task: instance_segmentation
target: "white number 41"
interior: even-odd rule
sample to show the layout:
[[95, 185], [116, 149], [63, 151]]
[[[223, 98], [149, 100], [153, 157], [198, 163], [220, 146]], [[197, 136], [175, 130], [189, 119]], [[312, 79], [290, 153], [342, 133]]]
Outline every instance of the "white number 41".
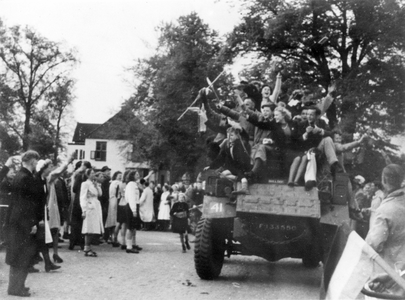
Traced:
[[222, 212], [223, 208], [223, 204], [221, 203], [215, 203], [215, 204], [211, 206], [211, 210], [214, 210], [216, 212]]

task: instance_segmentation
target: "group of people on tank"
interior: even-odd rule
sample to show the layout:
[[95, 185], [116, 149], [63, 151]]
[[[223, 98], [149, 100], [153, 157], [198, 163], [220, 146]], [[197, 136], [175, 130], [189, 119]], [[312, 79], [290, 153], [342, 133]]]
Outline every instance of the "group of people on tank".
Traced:
[[248, 193], [248, 182], [258, 182], [271, 176], [276, 178], [288, 177], [288, 184], [290, 187], [304, 185], [306, 190], [312, 189], [316, 184], [316, 160], [324, 157], [329, 165], [332, 176], [339, 172], [344, 172], [344, 168], [340, 157], [342, 152], [358, 147], [368, 136], [362, 136], [359, 140], [342, 147], [341, 140], [342, 133], [337, 129], [331, 130], [329, 124], [336, 124], [326, 118], [327, 112], [333, 103], [334, 85], [329, 86], [327, 95], [323, 98], [315, 100], [312, 92], [305, 90], [295, 90], [286, 102], [278, 101], [282, 83], [279, 73], [273, 91], [268, 84], [261, 85], [257, 82], [237, 86], [234, 90], [233, 100], [221, 101], [215, 100], [209, 101], [213, 96], [209, 88], [203, 88], [198, 94], [205, 108], [206, 118], [205, 125], [216, 133], [215, 138], [207, 139], [208, 153], [211, 163], [207, 168], [218, 169], [221, 177], [234, 181], [241, 181], [242, 188], [234, 193], [239, 194]]

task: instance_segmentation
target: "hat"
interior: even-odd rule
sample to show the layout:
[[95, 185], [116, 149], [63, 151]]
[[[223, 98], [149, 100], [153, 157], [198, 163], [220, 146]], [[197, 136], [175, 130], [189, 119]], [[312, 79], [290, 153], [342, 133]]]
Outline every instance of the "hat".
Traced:
[[366, 179], [362, 176], [360, 175], [356, 175], [354, 179], [357, 181], [358, 181], [359, 184], [364, 184], [365, 180]]
[[103, 166], [101, 170], [101, 172], [104, 172], [108, 170], [112, 170], [107, 166]]

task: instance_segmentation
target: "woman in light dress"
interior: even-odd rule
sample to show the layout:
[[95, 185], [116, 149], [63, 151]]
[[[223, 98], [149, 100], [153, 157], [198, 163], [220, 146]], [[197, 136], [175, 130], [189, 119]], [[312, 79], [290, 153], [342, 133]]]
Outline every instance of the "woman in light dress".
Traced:
[[120, 185], [122, 180], [122, 172], [118, 171], [113, 174], [111, 183], [109, 189], [109, 202], [108, 213], [105, 225], [105, 229], [109, 231], [110, 237], [112, 243], [117, 242], [117, 236], [119, 228], [117, 230], [117, 217], [118, 203], [121, 197], [120, 189]]
[[85, 244], [84, 248], [85, 256], [93, 257], [97, 257], [97, 254], [91, 248], [91, 241], [94, 234], [103, 234], [104, 230], [102, 216], [102, 210], [100, 202], [98, 199], [102, 192], [101, 189], [100, 184], [96, 182], [95, 177], [95, 173], [93, 169], [87, 169], [85, 172], [85, 177], [88, 179], [81, 184], [80, 199], [80, 204], [82, 209], [82, 213], [83, 223], [82, 232], [85, 236]]
[[168, 229], [170, 221], [170, 215], [171, 203], [170, 198], [171, 200], [170, 192], [171, 188], [166, 183], [163, 187], [163, 192], [161, 196], [161, 200], [160, 202], [158, 216], [158, 220], [163, 231], [165, 231]]

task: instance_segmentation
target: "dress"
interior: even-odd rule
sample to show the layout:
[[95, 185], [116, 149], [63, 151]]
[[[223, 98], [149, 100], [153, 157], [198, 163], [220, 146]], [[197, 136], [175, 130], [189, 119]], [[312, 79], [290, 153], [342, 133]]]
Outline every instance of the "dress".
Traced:
[[146, 187], [143, 192], [139, 201], [140, 203], [140, 217], [143, 222], [150, 222], [154, 221], [155, 215], [154, 217], [153, 197], [153, 192], [151, 188], [150, 187]]
[[97, 188], [91, 180], [87, 180], [82, 183], [80, 194], [80, 203], [82, 211], [86, 213], [86, 216], [83, 221], [82, 234], [102, 234], [104, 231], [102, 220], [102, 210], [100, 202], [97, 197], [101, 194], [101, 188], [97, 186]]
[[124, 183], [120, 183], [119, 188], [120, 186], [120, 193], [121, 197], [118, 204], [117, 209], [117, 221], [120, 225], [121, 224], [127, 223], [127, 206], [128, 202], [126, 201], [125, 194], [126, 184]]
[[115, 227], [117, 224], [117, 218], [118, 202], [121, 197], [120, 185], [120, 181], [116, 180], [115, 180], [111, 182], [109, 189], [109, 200], [108, 213], [105, 225], [105, 228]]
[[[189, 208], [186, 202], [176, 202], [173, 206], [170, 212], [170, 214], [173, 218], [172, 227], [172, 231], [175, 233], [181, 233], [190, 232], [189, 225], [188, 227]], [[187, 217], [181, 218], [174, 215], [174, 213], [184, 212], [186, 216]]]
[[158, 219], [159, 220], [170, 220], [170, 201], [167, 199], [170, 194], [171, 193], [167, 191], [163, 193], [162, 192], [160, 204], [159, 206]]

